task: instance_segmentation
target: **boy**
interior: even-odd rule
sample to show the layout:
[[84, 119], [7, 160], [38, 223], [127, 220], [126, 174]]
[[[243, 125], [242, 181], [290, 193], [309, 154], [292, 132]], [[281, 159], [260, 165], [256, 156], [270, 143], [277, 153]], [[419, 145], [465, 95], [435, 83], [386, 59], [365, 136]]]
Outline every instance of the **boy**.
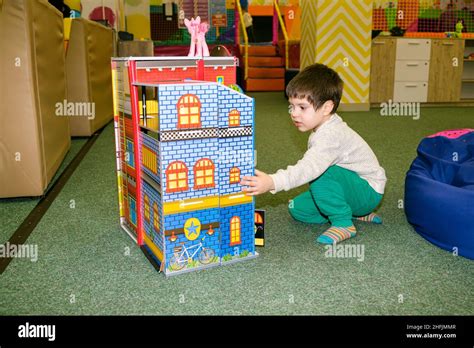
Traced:
[[382, 223], [381, 218], [372, 212], [378, 206], [383, 196], [386, 180], [385, 171], [379, 164], [375, 155], [367, 143], [336, 114], [343, 91], [343, 82], [335, 71], [322, 64], [315, 64], [306, 68], [290, 81], [286, 90], [289, 100], [289, 111], [294, 125], [302, 132], [311, 132], [306, 153], [295, 165], [282, 169], [271, 175], [255, 170], [256, 176], [243, 178], [241, 182], [247, 195], [258, 195], [269, 191], [273, 194], [283, 190], [287, 191], [309, 182], [309, 190], [295, 198], [289, 208], [290, 213], [295, 219], [303, 222], [323, 224], [329, 222], [332, 226], [317, 238], [317, 242], [325, 244], [334, 244], [355, 236], [356, 230], [352, 218], [375, 223]]
[[246, 7], [244, 8], [243, 9], [243, 19], [244, 25], [246, 29], [248, 40], [248, 42], [255, 42], [255, 39], [253, 25], [253, 19], [249, 12], [247, 7]]

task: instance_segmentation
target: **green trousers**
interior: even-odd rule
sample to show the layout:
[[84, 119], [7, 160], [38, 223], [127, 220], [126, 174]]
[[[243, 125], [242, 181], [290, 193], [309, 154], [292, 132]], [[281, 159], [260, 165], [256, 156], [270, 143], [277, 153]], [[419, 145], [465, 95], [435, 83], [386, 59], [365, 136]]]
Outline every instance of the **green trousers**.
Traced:
[[319, 177], [309, 184], [309, 190], [297, 196], [289, 205], [289, 212], [294, 219], [307, 223], [312, 223], [323, 224], [329, 221], [333, 226], [342, 227], [348, 227], [353, 225], [352, 218], [368, 215], [379, 205], [383, 195], [378, 193], [365, 181], [354, 172], [335, 165], [330, 167]]

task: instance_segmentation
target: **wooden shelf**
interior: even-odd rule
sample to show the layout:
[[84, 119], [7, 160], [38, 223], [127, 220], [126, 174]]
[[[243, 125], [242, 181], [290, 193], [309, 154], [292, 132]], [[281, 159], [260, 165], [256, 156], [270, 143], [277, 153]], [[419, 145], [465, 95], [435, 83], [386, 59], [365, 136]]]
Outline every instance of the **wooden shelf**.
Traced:
[[462, 83], [474, 83], [474, 79], [464, 79], [463, 78]]

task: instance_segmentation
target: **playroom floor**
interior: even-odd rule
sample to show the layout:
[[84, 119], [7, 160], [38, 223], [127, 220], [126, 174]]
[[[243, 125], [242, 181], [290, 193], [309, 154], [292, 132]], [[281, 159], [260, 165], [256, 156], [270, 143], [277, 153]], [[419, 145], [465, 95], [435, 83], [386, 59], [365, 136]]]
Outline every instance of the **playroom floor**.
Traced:
[[[364, 258], [326, 258], [326, 249], [314, 240], [328, 226], [306, 225], [292, 220], [287, 211], [288, 200], [303, 191], [304, 187], [275, 195], [269, 194], [256, 198], [257, 207], [266, 210], [266, 246], [258, 249], [260, 256], [253, 260], [167, 278], [155, 270], [132, 240], [119, 228], [113, 128], [112, 123], [106, 127], [28, 239], [26, 244], [38, 246], [38, 260], [13, 259], [0, 278], [0, 315], [118, 315], [139, 314], [162, 315], [412, 315], [474, 315], [474, 261], [457, 256], [433, 246], [417, 234], [407, 222], [401, 205], [404, 197], [404, 176], [416, 154], [416, 147], [423, 137], [445, 129], [474, 127], [473, 108], [422, 108], [419, 121], [408, 117], [381, 117], [378, 109], [362, 113], [340, 113], [346, 122], [362, 135], [375, 151], [389, 178], [385, 196], [379, 211], [384, 220], [383, 226], [356, 222], [358, 236], [346, 243], [364, 246]], [[282, 93], [255, 93], [256, 105], [256, 129], [257, 169], [270, 172], [297, 161], [305, 149], [308, 135], [299, 133], [291, 124], [287, 111], [287, 102]], [[0, 199], [0, 239], [5, 244], [39, 199]], [[71, 160], [84, 143], [84, 139], [74, 140], [66, 161]]]

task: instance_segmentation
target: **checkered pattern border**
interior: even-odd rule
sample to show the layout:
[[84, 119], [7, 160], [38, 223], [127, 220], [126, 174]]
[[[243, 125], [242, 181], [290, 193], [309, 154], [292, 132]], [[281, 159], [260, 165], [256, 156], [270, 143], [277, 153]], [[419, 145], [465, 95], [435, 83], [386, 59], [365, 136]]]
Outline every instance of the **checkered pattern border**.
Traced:
[[235, 127], [231, 128], [225, 128], [219, 129], [219, 137], [222, 138], [236, 137], [247, 136], [251, 136], [252, 134], [252, 127]]
[[209, 138], [215, 138], [219, 137], [218, 128], [208, 128], [206, 129], [180, 130], [181, 131], [166, 131], [159, 133], [159, 141], [165, 142], [169, 141], [186, 140], [198, 139]]
[[225, 128], [219, 129], [215, 128], [199, 129], [188, 130], [172, 131], [166, 131], [158, 133], [158, 141], [165, 142], [183, 140], [187, 140], [209, 138], [225, 138], [247, 136], [252, 136], [252, 127], [234, 127], [232, 128]]

